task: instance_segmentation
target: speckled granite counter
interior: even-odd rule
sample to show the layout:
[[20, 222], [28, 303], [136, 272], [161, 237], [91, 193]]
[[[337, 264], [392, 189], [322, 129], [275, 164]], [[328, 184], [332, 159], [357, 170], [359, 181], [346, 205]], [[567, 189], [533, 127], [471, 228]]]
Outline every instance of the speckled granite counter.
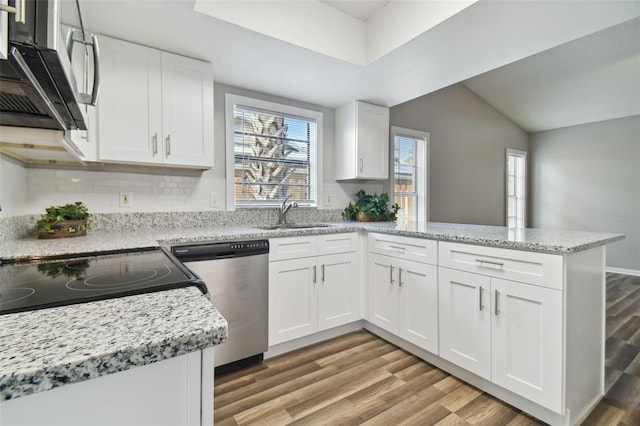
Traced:
[[227, 322], [195, 286], [179, 289], [87, 303], [0, 316], [0, 400], [15, 398], [143, 365], [203, 349], [223, 342], [227, 336]]
[[[226, 322], [198, 289], [188, 288], [49, 309], [0, 316], [0, 399], [9, 399], [153, 362], [217, 344], [226, 339]], [[12, 262], [29, 258], [139, 249], [180, 243], [268, 238], [359, 231], [375, 232], [446, 241], [560, 254], [577, 252], [623, 239], [621, 234], [530, 229], [518, 230], [501, 227], [437, 223], [409, 224], [340, 222], [321, 228], [263, 230], [254, 226], [197, 228], [112, 232], [91, 232], [85, 237], [57, 240], [40, 240], [30, 237], [0, 243], [0, 260]], [[119, 320], [113, 321], [116, 312]]]
[[618, 241], [624, 238], [623, 234], [533, 229], [515, 229], [493, 226], [440, 223], [415, 223], [403, 225], [388, 222], [375, 223], [340, 222], [324, 228], [314, 228], [263, 230], [255, 226], [195, 228], [160, 230], [149, 230], [134, 232], [91, 232], [85, 237], [57, 240], [38, 240], [34, 237], [23, 238], [0, 244], [0, 260], [11, 261], [36, 257], [77, 254], [91, 252], [99, 252], [152, 247], [182, 243], [209, 241], [221, 241], [308, 235], [355, 231], [362, 230], [414, 237], [531, 251], [554, 253], [571, 253]]

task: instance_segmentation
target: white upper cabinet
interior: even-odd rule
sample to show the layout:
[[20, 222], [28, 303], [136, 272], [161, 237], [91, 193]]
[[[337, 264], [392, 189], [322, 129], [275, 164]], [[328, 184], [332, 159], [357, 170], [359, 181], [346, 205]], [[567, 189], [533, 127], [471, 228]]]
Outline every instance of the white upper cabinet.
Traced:
[[211, 64], [172, 54], [162, 52], [162, 79], [163, 133], [165, 152], [165, 163], [181, 165], [189, 165], [207, 167], [213, 167], [213, 78]]
[[336, 109], [335, 156], [335, 180], [364, 179], [374, 179], [383, 180], [388, 179], [389, 157], [389, 108], [368, 104], [360, 101], [356, 101]]
[[210, 64], [130, 43], [102, 36], [100, 40], [102, 67], [102, 85], [98, 108], [99, 134], [99, 161], [185, 167], [208, 168], [213, 167], [213, 76]]

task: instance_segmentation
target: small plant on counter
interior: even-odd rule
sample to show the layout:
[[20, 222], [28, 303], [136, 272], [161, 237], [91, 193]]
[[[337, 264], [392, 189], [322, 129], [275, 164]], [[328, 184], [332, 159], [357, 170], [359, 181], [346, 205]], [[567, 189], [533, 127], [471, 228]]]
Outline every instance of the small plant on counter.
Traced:
[[91, 228], [92, 222], [87, 208], [81, 201], [60, 206], [51, 206], [46, 209], [46, 214], [43, 214], [37, 222], [38, 238], [60, 238], [81, 236], [86, 235], [87, 228]]
[[400, 207], [397, 203], [388, 207], [389, 197], [387, 193], [382, 193], [378, 196], [375, 192], [372, 196], [361, 189], [355, 194], [358, 198], [355, 204], [350, 202], [343, 212], [342, 217], [347, 220], [368, 221], [395, 221]]

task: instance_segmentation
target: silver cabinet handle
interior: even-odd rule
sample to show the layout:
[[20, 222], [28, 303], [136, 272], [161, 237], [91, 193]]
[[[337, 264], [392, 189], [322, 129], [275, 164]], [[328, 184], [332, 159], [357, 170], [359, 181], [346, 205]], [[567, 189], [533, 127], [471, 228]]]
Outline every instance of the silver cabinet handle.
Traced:
[[389, 245], [389, 247], [395, 249], [405, 251], [406, 249], [406, 247], [401, 246]]
[[157, 131], [152, 137], [152, 154], [155, 155], [158, 153], [157, 135]]
[[363, 171], [363, 157], [359, 157], [359, 170], [361, 174]]
[[8, 5], [4, 5], [0, 4], [0, 11], [2, 11], [15, 14], [15, 22], [18, 23], [25, 24], [26, 6], [26, 0], [16, 0], [14, 8]]
[[483, 287], [481, 286], [479, 286], [479, 310], [482, 311], [483, 311], [484, 306], [483, 303]]
[[498, 307], [499, 297], [499, 291], [497, 290], [495, 290], [495, 300], [494, 313], [497, 317], [499, 315], [500, 311]]
[[393, 274], [393, 269], [394, 269], [393, 265], [390, 265], [390, 283], [392, 284], [394, 283]]
[[400, 266], [399, 271], [399, 286], [402, 286], [403, 285], [402, 278], [402, 272], [403, 270]]
[[322, 264], [321, 267], [321, 282], [325, 283], [325, 264]]
[[504, 265], [504, 263], [500, 262], [492, 261], [481, 259], [476, 259], [474, 260], [482, 265], [480, 266], [484, 266], [484, 264], [494, 265], [496, 266], [503, 267]]
[[171, 153], [171, 144], [170, 133], [166, 138], [166, 156], [169, 156]]
[[317, 282], [317, 267], [315, 264], [313, 267], [313, 284], [315, 285]]

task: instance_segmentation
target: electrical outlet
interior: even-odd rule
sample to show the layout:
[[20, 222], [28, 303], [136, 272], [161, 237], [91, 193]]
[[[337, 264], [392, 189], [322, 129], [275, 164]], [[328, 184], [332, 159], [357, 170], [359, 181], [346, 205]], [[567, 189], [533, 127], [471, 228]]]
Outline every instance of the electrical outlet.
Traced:
[[218, 192], [210, 192], [210, 207], [213, 208], [219, 208], [220, 206], [222, 195]]
[[325, 204], [328, 206], [331, 206], [332, 204], [332, 195], [330, 194], [326, 194], [326, 200]]
[[126, 192], [120, 192], [119, 203], [120, 207], [131, 207], [132, 203], [132, 198], [130, 193]]

